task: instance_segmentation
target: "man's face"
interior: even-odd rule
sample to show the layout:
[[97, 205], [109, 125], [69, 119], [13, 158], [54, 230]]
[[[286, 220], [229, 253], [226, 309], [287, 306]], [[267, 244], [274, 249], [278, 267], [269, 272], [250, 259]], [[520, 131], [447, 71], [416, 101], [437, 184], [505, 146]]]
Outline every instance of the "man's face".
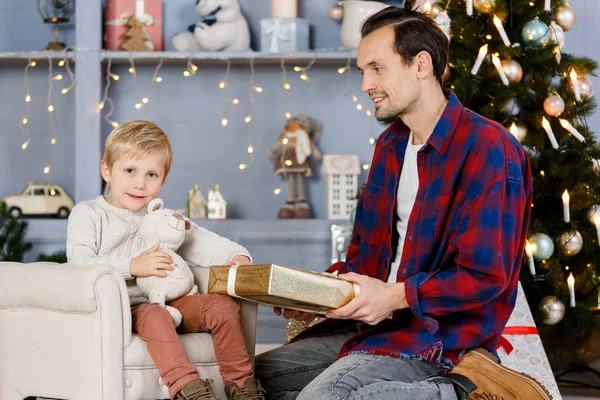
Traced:
[[403, 63], [400, 55], [395, 52], [394, 47], [395, 36], [393, 27], [387, 26], [376, 30], [362, 39], [358, 48], [357, 66], [363, 75], [361, 90], [369, 94], [375, 106], [375, 116], [378, 120], [390, 123], [396, 119], [411, 112], [416, 106], [416, 102], [419, 96], [419, 88], [415, 64], [407, 66]]

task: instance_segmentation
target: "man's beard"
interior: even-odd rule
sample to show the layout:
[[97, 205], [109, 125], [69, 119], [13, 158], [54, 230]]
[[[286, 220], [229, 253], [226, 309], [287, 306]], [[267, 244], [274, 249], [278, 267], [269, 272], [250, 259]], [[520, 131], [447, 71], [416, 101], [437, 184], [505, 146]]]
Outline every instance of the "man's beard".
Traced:
[[402, 110], [397, 105], [391, 104], [389, 106], [379, 112], [379, 114], [377, 110], [375, 112], [375, 116], [377, 120], [385, 123], [386, 124], [390, 124], [394, 122], [400, 115]]

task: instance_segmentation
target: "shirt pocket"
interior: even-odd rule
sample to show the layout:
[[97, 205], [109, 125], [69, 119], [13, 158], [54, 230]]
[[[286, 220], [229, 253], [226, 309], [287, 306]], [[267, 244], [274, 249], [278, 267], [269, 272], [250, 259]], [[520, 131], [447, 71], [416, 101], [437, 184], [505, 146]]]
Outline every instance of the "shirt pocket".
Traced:
[[387, 217], [385, 214], [385, 193], [383, 187], [370, 184], [365, 186], [363, 194], [362, 207], [362, 215], [361, 226], [362, 230], [361, 235], [361, 241], [373, 245], [380, 244], [382, 234], [385, 227], [385, 222]]

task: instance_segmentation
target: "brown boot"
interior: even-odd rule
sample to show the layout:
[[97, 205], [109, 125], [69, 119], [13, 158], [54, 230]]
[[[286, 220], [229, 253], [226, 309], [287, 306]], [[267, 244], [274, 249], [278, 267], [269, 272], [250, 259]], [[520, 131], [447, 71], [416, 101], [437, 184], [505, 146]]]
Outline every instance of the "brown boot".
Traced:
[[295, 203], [294, 218], [306, 219], [311, 218], [312, 218], [312, 213], [309, 206], [305, 200], [300, 200]]
[[466, 377], [477, 386], [476, 390], [470, 393], [469, 399], [478, 400], [496, 399], [513, 400], [552, 400], [552, 398], [547, 390], [533, 378], [526, 375], [510, 369], [499, 364], [498, 359], [492, 354], [486, 350], [482, 349], [477, 349], [467, 352], [460, 362], [451, 371], [452, 374], [459, 374]]
[[213, 381], [210, 379], [207, 380], [199, 379], [188, 383], [175, 395], [174, 400], [218, 400], [213, 390], [212, 385]]
[[264, 391], [260, 384], [260, 382], [254, 378], [250, 377], [244, 382], [244, 386], [241, 388], [235, 384], [229, 383], [225, 385], [225, 392], [228, 400], [265, 400]]
[[294, 203], [289, 201], [279, 210], [278, 215], [278, 219], [287, 219], [294, 218]]

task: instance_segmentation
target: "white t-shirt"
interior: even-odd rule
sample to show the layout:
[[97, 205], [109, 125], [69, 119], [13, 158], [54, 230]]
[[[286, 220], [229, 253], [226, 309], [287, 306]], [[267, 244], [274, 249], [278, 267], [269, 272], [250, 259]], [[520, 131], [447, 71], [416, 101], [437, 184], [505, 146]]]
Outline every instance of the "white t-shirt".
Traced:
[[395, 258], [391, 265], [390, 272], [387, 283], [395, 283], [403, 251], [404, 242], [407, 230], [408, 222], [416, 197], [419, 185], [419, 181], [417, 163], [417, 153], [423, 146], [422, 144], [416, 145], [413, 144], [413, 134], [411, 130], [409, 137], [408, 144], [405, 152], [405, 156], [401, 174], [399, 180], [397, 192], [397, 202], [396, 206], [397, 218], [396, 227], [398, 234], [398, 239]]

